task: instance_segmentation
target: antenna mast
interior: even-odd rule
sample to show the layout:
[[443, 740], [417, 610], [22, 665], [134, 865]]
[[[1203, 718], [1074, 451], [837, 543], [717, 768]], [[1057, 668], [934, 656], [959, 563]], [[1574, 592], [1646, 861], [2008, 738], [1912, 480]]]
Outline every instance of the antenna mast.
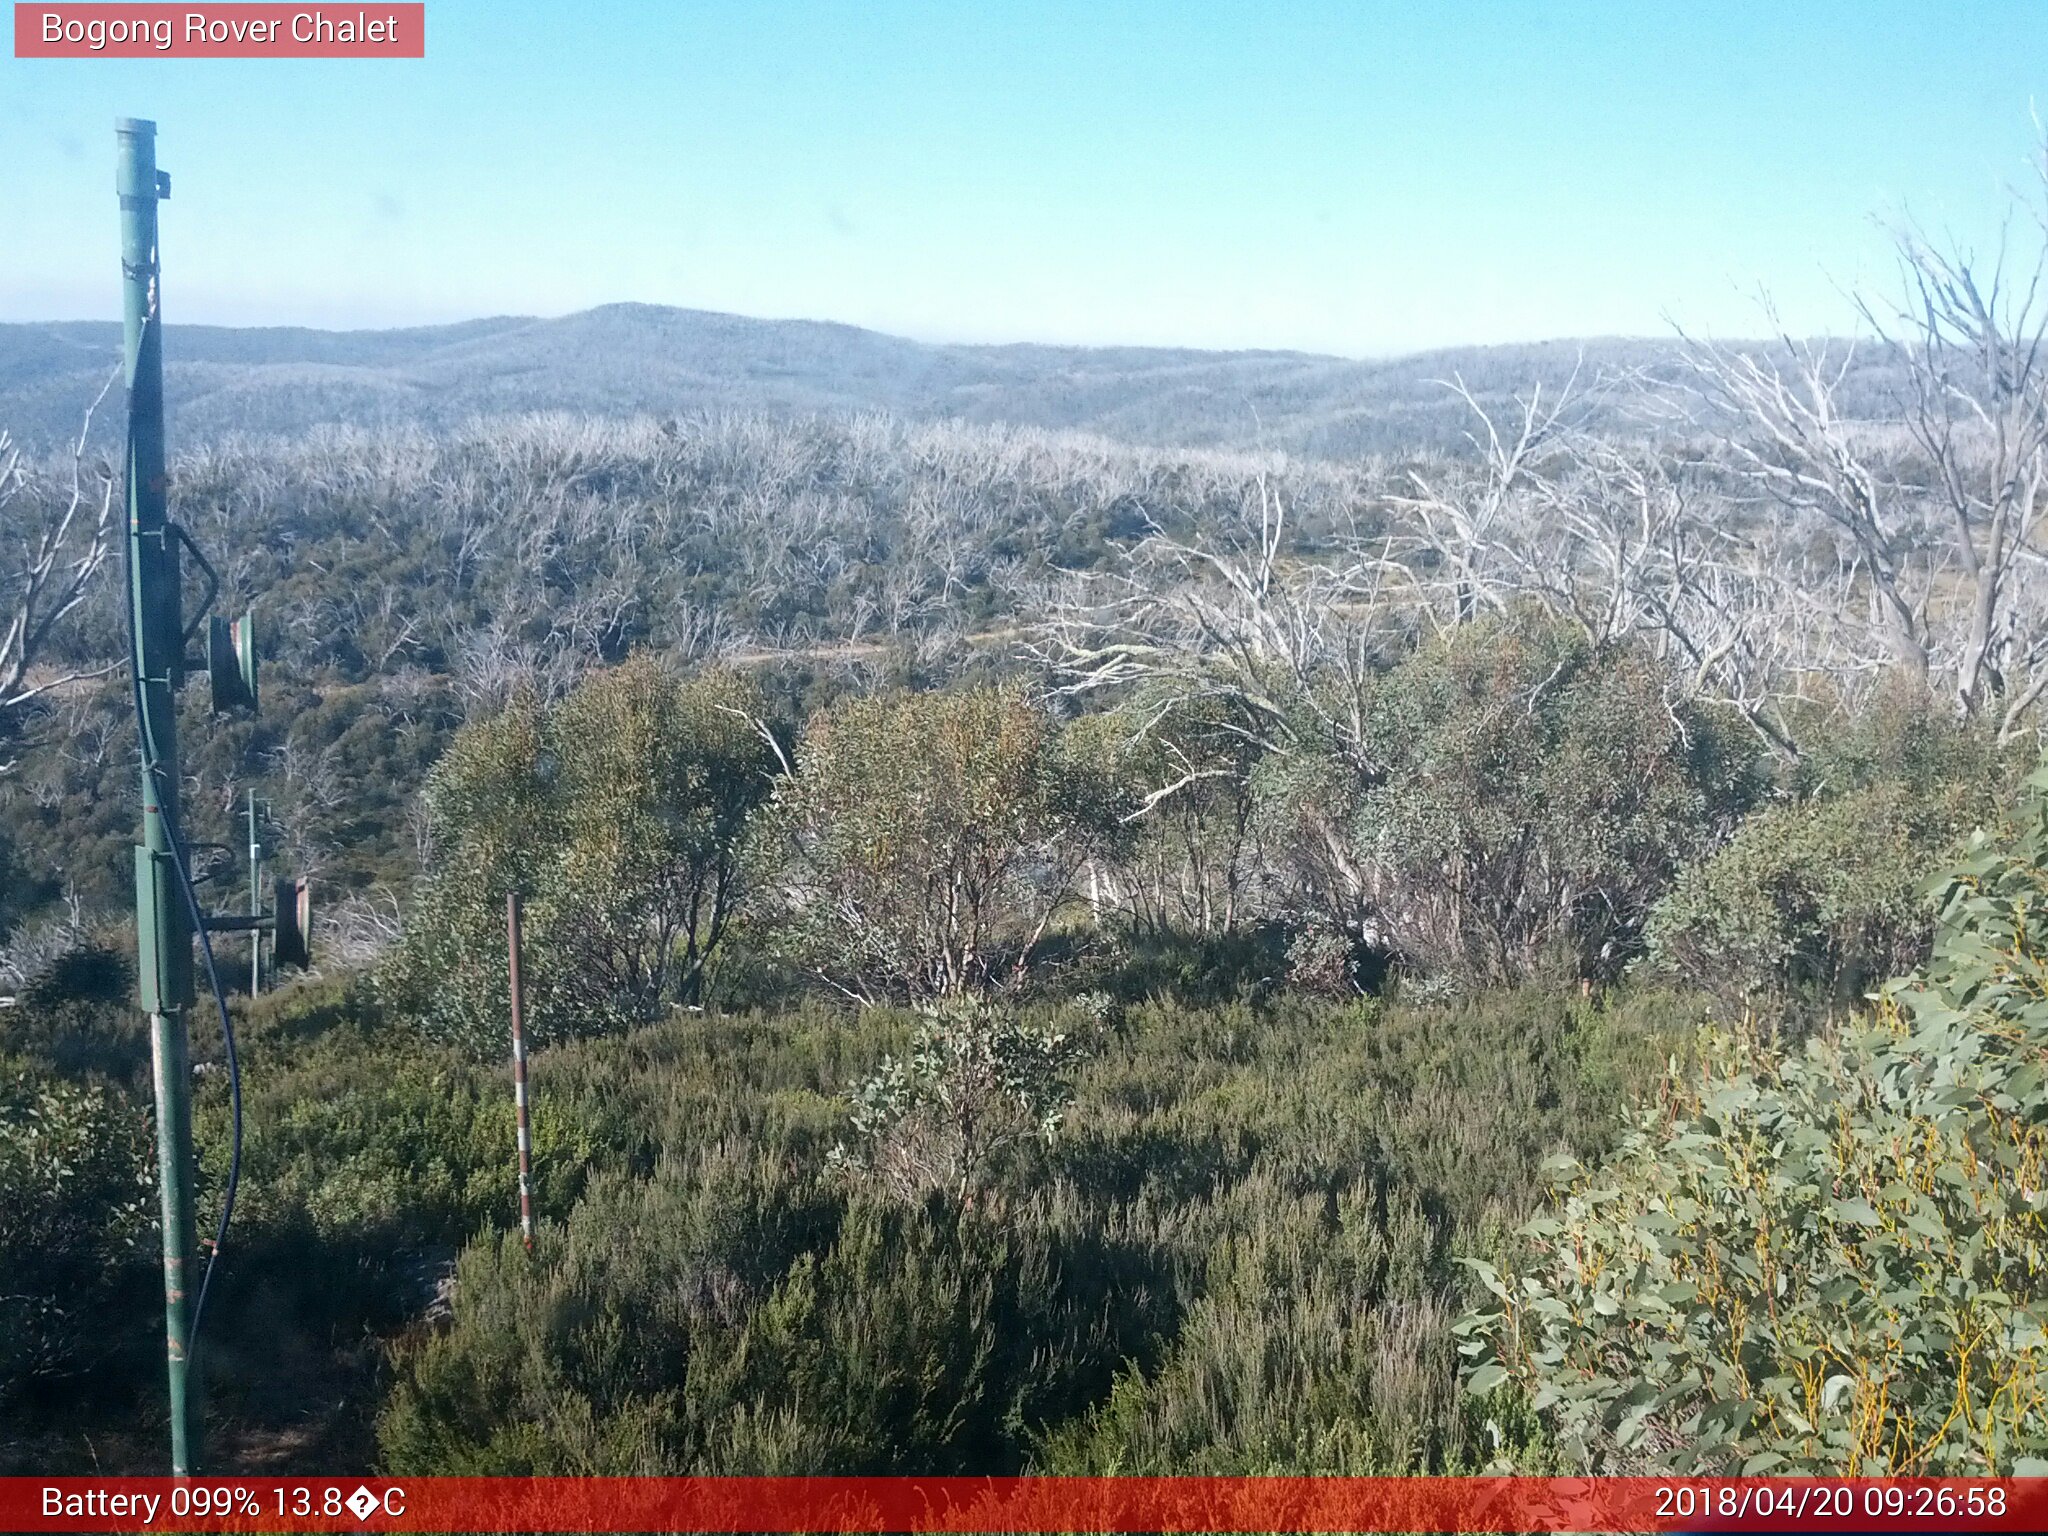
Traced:
[[[214, 711], [255, 711], [258, 702], [253, 617], [231, 622], [211, 612], [222, 583], [188, 533], [169, 518], [164, 423], [158, 204], [170, 195], [169, 177], [155, 167], [155, 123], [125, 118], [116, 122], [124, 316], [124, 372], [129, 404], [125, 457], [127, 622], [141, 764], [141, 837], [135, 851], [138, 992], [150, 1026], [162, 1219], [172, 1475], [189, 1477], [198, 1469], [200, 1421], [193, 1338], [206, 1279], [198, 1273], [195, 1234], [189, 1012], [195, 1000], [194, 932], [247, 932], [271, 935], [273, 964], [309, 965], [310, 898], [306, 879], [274, 881], [273, 911], [264, 915], [255, 896], [249, 916], [203, 913], [195, 887], [208, 876], [194, 873], [180, 829], [176, 696], [190, 670], [209, 674]], [[235, 1139], [219, 1232], [226, 1233], [240, 1148], [239, 1083], [230, 1019], [208, 949], [209, 979], [219, 1011], [235, 1109]], [[193, 624], [184, 618], [182, 557], [189, 554], [208, 586]], [[204, 652], [187, 658], [204, 622]], [[252, 863], [258, 841], [251, 798]]]
[[124, 306], [124, 376], [130, 401], [126, 457], [129, 594], [142, 758], [142, 835], [136, 851], [139, 985], [150, 1025], [161, 1195], [172, 1472], [181, 1477], [196, 1470], [196, 1386], [190, 1368], [190, 1327], [195, 1259], [188, 1011], [195, 998], [191, 939], [172, 839], [177, 813], [176, 691], [183, 679], [184, 632], [178, 543], [167, 518], [158, 247], [158, 202], [169, 194], [169, 177], [155, 167], [155, 123], [125, 118], [116, 123]]

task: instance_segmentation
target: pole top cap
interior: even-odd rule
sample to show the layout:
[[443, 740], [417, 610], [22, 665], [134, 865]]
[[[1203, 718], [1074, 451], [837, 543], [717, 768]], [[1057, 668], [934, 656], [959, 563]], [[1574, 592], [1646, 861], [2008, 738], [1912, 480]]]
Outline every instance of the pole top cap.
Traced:
[[133, 118], [117, 118], [115, 125], [117, 134], [128, 135], [154, 136], [156, 132], [156, 125], [155, 121]]

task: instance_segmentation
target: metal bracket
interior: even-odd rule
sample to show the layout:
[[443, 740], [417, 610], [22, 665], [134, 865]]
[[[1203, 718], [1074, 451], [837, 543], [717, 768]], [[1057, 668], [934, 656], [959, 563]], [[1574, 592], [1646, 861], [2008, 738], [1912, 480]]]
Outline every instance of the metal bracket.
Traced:
[[253, 932], [273, 934], [275, 963], [305, 969], [311, 966], [310, 942], [311, 908], [309, 880], [301, 877], [296, 879], [278, 879], [273, 884], [273, 907], [269, 914], [211, 914], [204, 917], [204, 926], [210, 932]]
[[220, 592], [222, 584], [220, 578], [196, 542], [182, 524], [167, 521], [166, 528], [198, 564], [208, 583], [206, 595], [199, 604], [197, 613], [182, 635], [180, 641], [180, 649], [191, 642], [198, 633]]
[[138, 912], [161, 915], [163, 930], [147, 919], [138, 924], [138, 986], [143, 1010], [153, 1013], [172, 1012], [187, 1006], [193, 1001], [193, 981], [188, 931], [182, 919], [181, 894], [178, 890], [176, 870], [170, 854], [139, 845], [134, 848]]
[[[233, 864], [233, 851], [230, 845], [217, 842], [196, 842], [186, 844], [186, 852], [190, 861], [189, 875], [192, 885], [199, 886], [220, 878]], [[203, 862], [198, 856], [202, 854], [206, 856]]]
[[276, 919], [274, 915], [210, 914], [204, 918], [204, 926], [208, 932], [245, 932], [250, 931], [269, 932], [276, 928]]

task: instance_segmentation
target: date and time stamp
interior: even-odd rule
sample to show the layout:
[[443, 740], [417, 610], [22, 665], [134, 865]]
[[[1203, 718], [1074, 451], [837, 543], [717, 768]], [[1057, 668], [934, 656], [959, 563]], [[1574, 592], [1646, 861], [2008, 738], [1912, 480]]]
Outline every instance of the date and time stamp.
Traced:
[[233, 1477], [173, 1479], [0, 1478], [0, 1529], [28, 1532], [557, 1531], [1051, 1532], [1358, 1531], [1727, 1532], [2036, 1531], [2048, 1528], [2048, 1479], [1712, 1478], [999, 1478], [987, 1479], [791, 1478], [427, 1478], [414, 1480]]
[[1793, 1528], [1839, 1528], [1847, 1523], [1922, 1521], [1939, 1530], [1959, 1521], [2003, 1521], [2012, 1507], [2008, 1491], [2002, 1484], [1916, 1484], [1877, 1482], [1839, 1483], [1796, 1481], [1777, 1483], [1746, 1479], [1731, 1481], [1675, 1482], [1656, 1485], [1653, 1509], [1662, 1529], [1685, 1529], [1692, 1521], [1783, 1521]]

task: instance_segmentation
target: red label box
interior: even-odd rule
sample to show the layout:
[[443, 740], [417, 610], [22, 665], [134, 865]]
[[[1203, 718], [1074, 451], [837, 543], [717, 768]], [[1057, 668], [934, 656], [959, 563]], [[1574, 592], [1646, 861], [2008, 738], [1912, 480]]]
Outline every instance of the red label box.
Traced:
[[189, 1479], [0, 1478], [0, 1529], [22, 1533], [319, 1532], [811, 1533], [815, 1536], [963, 1536], [982, 1533], [1306, 1533], [1732, 1533], [2037, 1532], [2048, 1528], [2048, 1478], [1992, 1479], [1316, 1477], [540, 1478], [305, 1479], [229, 1477]]
[[14, 4], [14, 50], [16, 58], [424, 58], [424, 3], [288, 4], [264, 3], [193, 4], [91, 3]]

